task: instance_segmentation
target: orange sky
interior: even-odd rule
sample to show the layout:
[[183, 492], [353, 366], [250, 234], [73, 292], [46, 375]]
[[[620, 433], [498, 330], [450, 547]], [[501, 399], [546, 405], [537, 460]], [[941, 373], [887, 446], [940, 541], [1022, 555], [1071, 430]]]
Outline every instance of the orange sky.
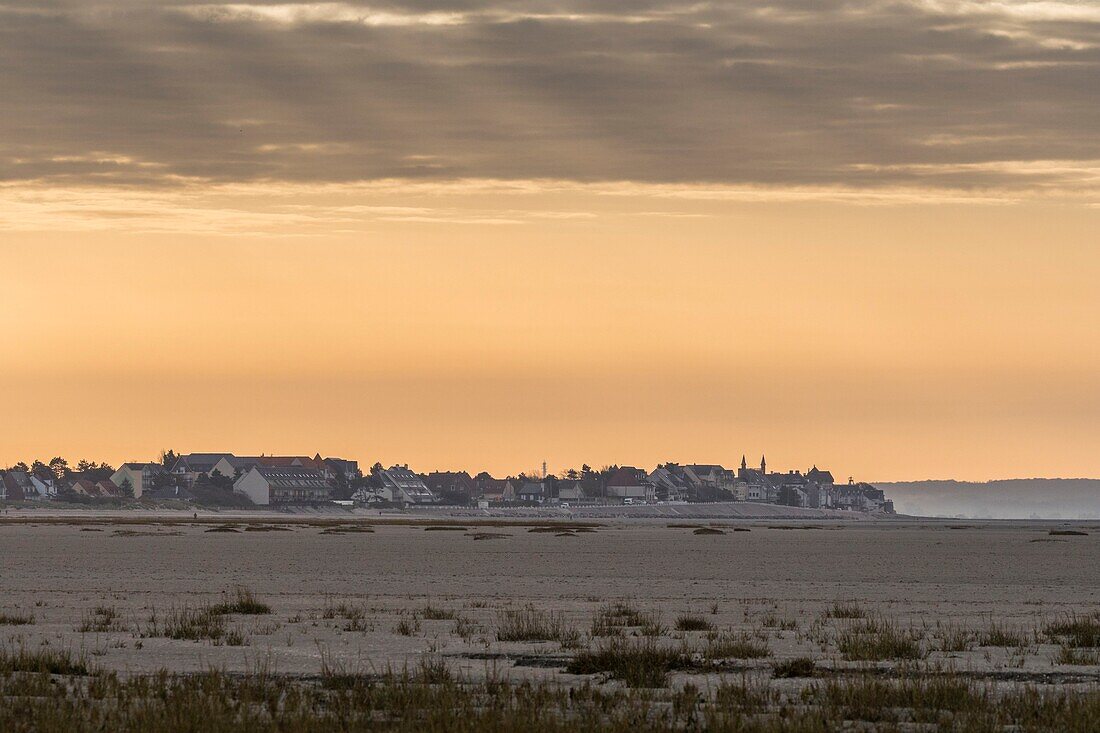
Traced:
[[60, 455], [114, 461], [154, 458], [160, 450], [329, 454], [429, 469], [517, 471], [615, 463], [651, 467], [660, 460], [735, 463], [766, 451], [774, 469], [821, 467], [866, 480], [1100, 475], [1100, 104], [1100, 6], [1077, 0], [889, 0], [729, 0], [719, 3], [577, 0], [334, 0], [330, 2], [99, 0], [89, 3], [0, 0], [0, 464]]
[[[1100, 379], [1099, 209], [1070, 203], [920, 203], [906, 200], [869, 206], [834, 200], [673, 199], [650, 192], [417, 193], [399, 190], [370, 194], [329, 191], [309, 205], [334, 221], [281, 221], [262, 195], [239, 200], [232, 216], [209, 202], [153, 201], [146, 210], [119, 194], [131, 217], [63, 213], [42, 204], [2, 209], [13, 229], [0, 233], [4, 286], [0, 291], [0, 372], [5, 417], [0, 422], [0, 464], [60, 455], [117, 461], [154, 458], [160, 450], [334, 454], [370, 462], [407, 462], [419, 470], [462, 468], [500, 472], [618, 462], [650, 467], [659, 461], [738, 463], [743, 452], [778, 469], [820, 466], [868, 480], [1100, 475]], [[65, 216], [64, 230], [44, 232], [40, 217]], [[369, 216], [352, 215], [349, 206], [369, 207]]]

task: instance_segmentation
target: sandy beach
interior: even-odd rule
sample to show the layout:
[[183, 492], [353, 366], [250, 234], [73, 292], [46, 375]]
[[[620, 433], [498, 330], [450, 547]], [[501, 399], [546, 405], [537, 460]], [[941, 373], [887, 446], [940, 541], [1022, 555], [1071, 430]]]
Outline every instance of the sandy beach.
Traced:
[[[945, 665], [975, 677], [1055, 684], [1096, 681], [1100, 667], [1057, 663], [1058, 645], [1041, 634], [1046, 623], [1100, 609], [1100, 578], [1095, 573], [1100, 526], [1083, 523], [971, 522], [964, 525], [914, 520], [805, 523], [751, 520], [715, 522], [719, 535], [706, 523], [676, 523], [658, 519], [611, 519], [579, 528], [537, 527], [532, 523], [435, 521], [301, 517], [132, 517], [85, 514], [5, 518], [0, 524], [0, 556], [3, 568], [0, 613], [33, 622], [0, 626], [0, 640], [12, 647], [58, 647], [85, 653], [96, 668], [126, 672], [255, 669], [258, 664], [295, 676], [317, 674], [323, 662], [365, 672], [404, 667], [429, 656], [468, 676], [502, 674], [574, 685], [581, 678], [562, 672], [574, 643], [501, 641], [498, 637], [506, 613], [529, 608], [554, 616], [576, 632], [576, 645], [596, 642], [595, 620], [610, 603], [628, 604], [656, 620], [665, 643], [704, 643], [716, 634], [753, 636], [766, 646], [767, 655], [676, 676], [709, 678], [731, 672], [767, 675], [776, 661], [812, 655], [827, 669], [854, 666], [837, 645], [852, 620], [829, 616], [836, 604], [858, 606], [861, 614], [913, 632], [926, 662]], [[270, 614], [226, 616], [226, 628], [236, 636], [193, 640], [167, 638], [160, 628], [171, 614], [225, 601], [243, 587], [270, 607]], [[1009, 629], [1022, 638], [1020, 646], [982, 645], [981, 637], [991, 626]], [[942, 637], [959, 630], [973, 637], [964, 649], [947, 650]], [[678, 618], [702, 618], [708, 630], [677, 630]], [[1051, 535], [1066, 529], [1089, 534]]]

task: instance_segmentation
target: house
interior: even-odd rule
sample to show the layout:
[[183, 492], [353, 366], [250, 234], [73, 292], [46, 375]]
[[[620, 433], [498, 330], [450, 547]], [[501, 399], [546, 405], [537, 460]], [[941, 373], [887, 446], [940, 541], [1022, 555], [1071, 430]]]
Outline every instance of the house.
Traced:
[[545, 482], [537, 482], [525, 481], [523, 482], [517, 482], [518, 486], [513, 488], [516, 501], [528, 503], [543, 503], [547, 497], [547, 488]]
[[221, 474], [232, 478], [235, 474], [235, 467], [233, 462], [236, 458], [232, 453], [194, 453], [180, 456], [170, 471], [172, 475], [180, 479], [189, 487], [194, 485], [200, 475], [211, 476], [216, 468]]
[[57, 485], [56, 478], [52, 471], [45, 467], [40, 466], [33, 469], [29, 474], [30, 481], [40, 496], [51, 498], [56, 497], [57, 493]]
[[35, 497], [37, 493], [34, 489], [26, 472], [13, 470], [0, 472], [0, 499], [10, 501], [19, 501]]
[[659, 466], [648, 475], [648, 481], [654, 485], [657, 498], [661, 500], [676, 501], [685, 501], [691, 494], [690, 486], [681, 467], [675, 464], [670, 463], [663, 466]]
[[858, 483], [849, 480], [848, 484], [836, 487], [836, 504], [838, 508], [856, 511], [893, 513], [893, 503], [885, 498], [883, 491], [870, 484], [862, 482]]
[[257, 465], [272, 467], [302, 467], [321, 471], [326, 479], [330, 481], [335, 480], [336, 472], [333, 466], [326, 463], [318, 453], [313, 457], [303, 456], [270, 456], [262, 455], [257, 458], [253, 459]]
[[424, 482], [420, 476], [410, 470], [407, 465], [395, 465], [387, 469], [383, 469], [376, 474], [380, 481], [384, 490], [388, 495], [391, 501], [412, 504], [425, 504], [437, 502], [437, 498]]
[[358, 461], [332, 457], [323, 459], [325, 464], [335, 476], [343, 475], [348, 482], [362, 478], [362, 472], [359, 467]]
[[466, 471], [457, 472], [430, 472], [424, 480], [424, 483], [433, 494], [445, 501], [458, 501], [462, 503], [468, 502], [478, 495], [477, 485]]
[[606, 495], [611, 498], [623, 501], [628, 499], [634, 502], [654, 502], [656, 498], [656, 489], [653, 483], [649, 481], [648, 475], [645, 470], [629, 466], [623, 466], [614, 470], [606, 479]]
[[584, 489], [583, 483], [579, 480], [562, 479], [557, 483], [557, 498], [559, 502], [574, 503], [584, 502], [590, 500]]
[[91, 498], [99, 497], [99, 491], [94, 482], [83, 478], [78, 478], [71, 481], [70, 490], [75, 494]]
[[234, 491], [247, 496], [255, 505], [293, 504], [323, 502], [331, 499], [332, 488], [320, 469], [294, 466], [269, 466], [257, 465], [238, 478], [234, 484]]
[[123, 497], [124, 494], [118, 485], [114, 483], [111, 479], [104, 479], [95, 483], [95, 489], [99, 496], [103, 498], [108, 498]]
[[728, 492], [732, 495], [735, 488], [736, 475], [732, 471], [717, 464], [688, 464], [683, 467], [684, 475], [692, 489], [696, 500], [701, 501], [715, 501], [728, 498], [724, 492]]
[[508, 484], [508, 479], [496, 479], [486, 472], [481, 472], [474, 477], [475, 492], [475, 496], [483, 500], [491, 502], [501, 502], [505, 501], [505, 495]]
[[160, 463], [143, 463], [131, 462], [122, 464], [119, 468], [110, 478], [115, 485], [122, 487], [128, 482], [135, 498], [141, 497], [144, 493], [152, 488], [155, 478], [164, 470]]

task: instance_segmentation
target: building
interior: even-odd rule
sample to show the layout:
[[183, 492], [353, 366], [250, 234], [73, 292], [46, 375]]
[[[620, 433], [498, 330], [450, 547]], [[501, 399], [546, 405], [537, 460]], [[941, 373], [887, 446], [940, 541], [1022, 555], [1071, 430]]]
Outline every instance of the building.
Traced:
[[381, 482], [381, 487], [388, 496], [390, 501], [411, 504], [427, 504], [436, 502], [437, 498], [418, 475], [410, 470], [407, 465], [395, 465], [379, 471], [375, 474]]
[[676, 464], [668, 463], [653, 470], [648, 476], [649, 481], [654, 485], [657, 499], [671, 501], [686, 501], [691, 494], [690, 485], [684, 474], [683, 468]]
[[259, 466], [253, 467], [234, 482], [234, 491], [247, 496], [256, 505], [291, 504], [304, 504], [331, 501], [332, 487], [319, 469], [294, 466]]
[[204, 475], [210, 477], [216, 469], [223, 475], [231, 478], [235, 477], [236, 469], [234, 462], [236, 458], [232, 453], [193, 453], [180, 456], [170, 471], [171, 475], [179, 479], [188, 487], [193, 486], [200, 476]]
[[496, 479], [486, 472], [481, 472], [475, 476], [473, 480], [475, 487], [475, 496], [482, 500], [490, 502], [503, 502], [508, 484], [508, 479]]
[[14, 470], [0, 471], [0, 500], [15, 501], [20, 501], [37, 497], [37, 492], [34, 488], [27, 473], [23, 471]]
[[478, 496], [478, 489], [476, 484], [467, 472], [463, 471], [456, 472], [430, 472], [424, 480], [424, 483], [431, 492], [443, 501], [466, 503]]
[[583, 483], [579, 480], [563, 479], [558, 482], [557, 487], [557, 498], [559, 502], [575, 503], [588, 502], [589, 498], [584, 489]]
[[649, 481], [648, 474], [642, 469], [629, 466], [623, 466], [612, 471], [607, 478], [605, 484], [607, 498], [626, 502], [627, 498], [632, 502], [654, 502], [656, 498], [656, 489], [653, 483]]
[[353, 481], [362, 478], [362, 472], [359, 467], [358, 461], [332, 457], [324, 459], [324, 463], [336, 477], [341, 475], [348, 481]]
[[735, 488], [736, 476], [734, 472], [717, 464], [688, 464], [683, 466], [683, 472], [696, 501], [718, 501], [731, 498]]
[[139, 498], [146, 492], [152, 489], [156, 477], [164, 470], [160, 463], [140, 463], [132, 462], [123, 464], [110, 478], [113, 483], [119, 487], [123, 487], [124, 483], [128, 481], [135, 498]]
[[120, 487], [108, 478], [99, 481], [95, 483], [95, 488], [101, 498], [117, 498], [126, 496]]
[[546, 501], [548, 495], [546, 482], [521, 481], [523, 482], [517, 482], [517, 487], [514, 489], [515, 501], [526, 503], [542, 503]]

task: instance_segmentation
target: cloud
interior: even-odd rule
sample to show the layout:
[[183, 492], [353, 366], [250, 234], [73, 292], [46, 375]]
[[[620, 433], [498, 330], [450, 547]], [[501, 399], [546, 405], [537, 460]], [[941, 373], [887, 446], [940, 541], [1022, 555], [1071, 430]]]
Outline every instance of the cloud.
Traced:
[[1096, 160], [1100, 160], [1100, 107], [1094, 100], [1100, 69], [1100, 11], [1094, 3], [942, 0], [782, 0], [714, 3], [641, 0], [626, 8], [610, 0], [399, 0], [377, 3], [190, 3], [181, 1], [91, 0], [83, 2], [0, 0], [0, 97], [9, 101], [0, 120], [0, 182], [38, 182], [60, 187], [172, 188], [197, 184], [356, 184], [373, 181], [565, 181], [757, 191], [929, 192], [982, 198], [1063, 195], [1097, 201]]

